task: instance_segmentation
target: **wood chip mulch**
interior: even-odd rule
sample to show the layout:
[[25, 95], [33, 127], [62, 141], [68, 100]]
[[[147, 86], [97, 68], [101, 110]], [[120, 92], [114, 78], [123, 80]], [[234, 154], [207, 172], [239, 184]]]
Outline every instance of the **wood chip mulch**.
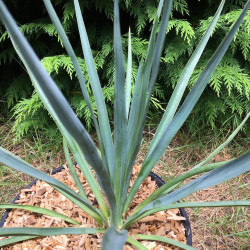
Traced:
[[[46, 183], [42, 181], [37, 181], [35, 185], [28, 189], [22, 189], [19, 200], [15, 203], [26, 205], [32, 205], [49, 209], [66, 215], [79, 222], [81, 227], [98, 227], [97, 223], [89, 215], [84, 212], [68, 199]], [[170, 209], [172, 210], [162, 211], [146, 217], [132, 225], [129, 229], [129, 235], [140, 234], [155, 235], [164, 236], [181, 242], [186, 244], [185, 229], [182, 222], [186, 219], [180, 215], [179, 209]], [[41, 237], [1, 248], [3, 250], [17, 250], [21, 249], [30, 250], [48, 250], [53, 249], [58, 250], [71, 249], [75, 250], [80, 249], [91, 249], [96, 250], [101, 248], [102, 233], [95, 235], [65, 235], [45, 237]], [[38, 214], [31, 212], [18, 209], [12, 209], [3, 227], [73, 227], [75, 226], [60, 219]], [[135, 208], [157, 188], [155, 183], [149, 176], [142, 184], [130, 206], [126, 216], [132, 213]], [[59, 180], [78, 193], [79, 192], [67, 167], [60, 172], [56, 173], [53, 177]], [[161, 250], [170, 249], [178, 249], [180, 248], [163, 243], [151, 241], [139, 241], [149, 249]], [[77, 173], [83, 185], [89, 200], [93, 204], [95, 198], [83, 175], [77, 166]], [[131, 187], [137, 176], [140, 168], [135, 165], [133, 171], [130, 186]], [[124, 250], [136, 249], [132, 245], [126, 244]], [[0, 240], [5, 238], [0, 236]]]

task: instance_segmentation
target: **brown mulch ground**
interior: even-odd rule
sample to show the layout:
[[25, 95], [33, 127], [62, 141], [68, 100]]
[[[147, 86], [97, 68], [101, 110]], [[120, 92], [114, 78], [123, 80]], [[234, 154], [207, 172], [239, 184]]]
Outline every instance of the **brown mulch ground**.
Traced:
[[[38, 181], [30, 189], [22, 190], [20, 198], [17, 203], [20, 204], [33, 205], [47, 208], [66, 215], [78, 221], [81, 225], [80, 227], [99, 227], [93, 219], [65, 197], [50, 186], [42, 181]], [[129, 230], [129, 235], [138, 234], [145, 234], [165, 236], [186, 244], [185, 229], [182, 223], [185, 218], [180, 215], [179, 209], [171, 209], [173, 210], [159, 212], [144, 218], [132, 225]], [[16, 244], [12, 246], [1, 248], [4, 250], [15, 249], [43, 249], [47, 250], [52, 249], [96, 249], [100, 248], [102, 235], [99, 234], [95, 236], [87, 235], [65, 235], [39, 238]], [[7, 219], [4, 227], [73, 227], [70, 224], [61, 220], [47, 216], [43, 216], [27, 211], [16, 209], [12, 209]], [[156, 189], [155, 181], [148, 177], [141, 186], [127, 213], [131, 214], [136, 207]], [[78, 191], [68, 169], [66, 169], [54, 175], [54, 177], [63, 182], [77, 192]], [[140, 241], [149, 249], [179, 249], [178, 247], [174, 247], [164, 243], [148, 241]], [[78, 171], [80, 179], [86, 191], [87, 196], [92, 203], [94, 202], [94, 196], [83, 175]], [[130, 185], [132, 185], [139, 171], [139, 167], [135, 166]], [[134, 249], [131, 245], [127, 244], [124, 248], [125, 250]]]

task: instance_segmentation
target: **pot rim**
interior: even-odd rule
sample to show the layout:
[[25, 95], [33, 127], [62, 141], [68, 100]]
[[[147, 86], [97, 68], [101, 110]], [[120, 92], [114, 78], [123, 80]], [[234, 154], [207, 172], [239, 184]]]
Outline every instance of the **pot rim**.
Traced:
[[[188, 216], [184, 208], [177, 208], [179, 209], [182, 216], [185, 217], [186, 220], [184, 221], [183, 222], [185, 226], [185, 235], [187, 239], [187, 245], [192, 246], [192, 233], [190, 221]], [[151, 179], [156, 181], [156, 185], [159, 187], [160, 187], [165, 184], [165, 181], [160, 177], [156, 174], [152, 172], [150, 172], [149, 177], [150, 175]], [[180, 201], [176, 201], [179, 203], [180, 203]]]

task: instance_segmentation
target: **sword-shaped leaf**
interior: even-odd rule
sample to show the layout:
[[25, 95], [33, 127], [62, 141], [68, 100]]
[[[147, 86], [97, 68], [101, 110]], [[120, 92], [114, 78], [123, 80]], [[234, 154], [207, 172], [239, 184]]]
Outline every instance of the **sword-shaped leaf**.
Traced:
[[114, 151], [112, 139], [110, 126], [108, 116], [104, 99], [98, 75], [96, 69], [90, 46], [86, 30], [82, 16], [81, 11], [78, 0], [74, 0], [75, 9], [79, 33], [82, 47], [90, 81], [91, 86], [94, 94], [97, 107], [99, 126], [100, 124], [100, 130], [102, 138], [104, 150], [102, 157], [106, 159], [108, 165], [107, 168], [110, 176], [112, 180], [114, 169]]
[[47, 215], [53, 217], [59, 218], [75, 225], [79, 225], [80, 223], [70, 218], [69, 217], [59, 213], [45, 208], [33, 206], [26, 205], [12, 204], [0, 204], [0, 209], [22, 209], [37, 213]]
[[83, 76], [81, 69], [76, 56], [72, 47], [65, 32], [59, 19], [52, 5], [50, 0], [43, 0], [43, 1], [53, 23], [54, 24], [59, 35], [68, 54], [70, 57], [77, 75], [80, 85], [84, 98], [91, 113], [92, 118], [94, 122], [95, 127], [98, 134], [99, 135], [100, 135], [99, 126], [94, 114], [90, 101], [89, 97]]
[[176, 85], [170, 100], [165, 111], [160, 123], [155, 134], [148, 153], [149, 153], [153, 150], [155, 146], [162, 136], [164, 132], [164, 128], [166, 128], [170, 123], [178, 107], [180, 102], [189, 80], [201, 56], [210, 37], [217, 22], [223, 8], [225, 1], [226, 0], [222, 0], [224, 1], [221, 1], [220, 5], [212, 21], [207, 30], [196, 49], [193, 53], [187, 64], [184, 69]]
[[167, 243], [181, 248], [187, 250], [194, 250], [196, 249], [190, 246], [180, 242], [166, 237], [155, 235], [147, 235], [137, 234], [133, 236], [137, 238], [138, 239], [142, 240], [146, 240], [157, 241]]
[[[171, 0], [167, 1], [165, 1], [163, 9], [162, 18], [161, 20], [159, 32], [157, 36], [153, 61], [153, 65], [151, 75], [149, 86], [149, 91], [148, 95], [147, 102], [148, 103], [151, 96], [154, 85], [158, 74], [160, 62], [160, 59], [164, 45], [165, 38], [166, 34], [166, 31], [168, 24], [170, 18], [173, 1]], [[159, 4], [158, 11], [158, 17], [159, 15], [159, 11], [162, 7], [161, 1]]]
[[129, 111], [131, 95], [131, 87], [132, 69], [132, 53], [131, 36], [131, 32], [129, 27], [128, 42], [128, 55], [127, 64], [126, 81], [126, 90], [125, 94], [126, 106], [126, 117], [128, 121], [128, 119]]
[[114, 141], [115, 157], [116, 161], [114, 176], [114, 186], [116, 197], [118, 204], [120, 204], [119, 200], [120, 200], [123, 189], [122, 185], [124, 178], [126, 166], [126, 151], [128, 135], [127, 132], [126, 104], [125, 99], [125, 65], [121, 39], [120, 20], [118, 0], [114, 0], [114, 45], [115, 67], [115, 77], [114, 88], [115, 92], [114, 107]]
[[27, 240], [39, 237], [40, 236], [11, 236], [13, 237], [9, 237], [5, 239], [0, 240], [0, 247], [1, 247], [11, 244]]
[[147, 248], [139, 242], [132, 237], [128, 236], [127, 241], [129, 243], [137, 248], [137, 249], [141, 250], [145, 250], [149, 249]]
[[222, 166], [231, 161], [232, 160], [228, 160], [228, 161], [219, 162], [217, 163], [213, 163], [194, 169], [194, 168], [187, 172], [170, 180], [166, 183], [160, 187], [156, 189], [157, 190], [146, 199], [136, 208], [135, 212], [139, 211], [142, 208], [150, 202], [157, 198], [162, 198], [160, 197], [164, 196], [172, 190], [172, 187], [176, 187], [180, 184], [185, 180], [193, 176], [206, 172], [208, 172]]
[[202, 202], [180, 202], [164, 206], [153, 209], [148, 211], [144, 213], [140, 216], [136, 218], [133, 216], [132, 216], [128, 219], [124, 225], [124, 228], [127, 228], [136, 221], [140, 220], [145, 217], [151, 214], [155, 213], [159, 211], [167, 210], [177, 208], [183, 208], [210, 207], [223, 207], [242, 206], [250, 206], [250, 201], [242, 200], [236, 200], [238, 201], [232, 200], [234, 201], [222, 201]]
[[51, 228], [47, 228], [27, 227], [12, 227], [10, 228], [0, 228], [0, 236], [50, 236], [63, 235], [74, 234], [79, 235], [84, 234], [88, 234], [105, 233], [106, 230], [102, 228], [85, 228], [79, 227], [67, 228], [63, 227]]
[[86, 198], [87, 200], [87, 196], [84, 189], [82, 184], [77, 174], [74, 166], [71, 160], [71, 159], [68, 148], [67, 142], [64, 136], [63, 138], [63, 142], [64, 152], [67, 163], [67, 165], [70, 171], [71, 175], [72, 176], [77, 187], [82, 197]]

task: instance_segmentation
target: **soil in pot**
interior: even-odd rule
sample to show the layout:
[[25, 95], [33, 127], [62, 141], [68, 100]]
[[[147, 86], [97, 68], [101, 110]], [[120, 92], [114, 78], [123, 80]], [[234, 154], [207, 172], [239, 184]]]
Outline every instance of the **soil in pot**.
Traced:
[[[46, 183], [38, 180], [31, 188], [22, 190], [19, 198], [16, 202], [17, 204], [32, 205], [47, 208], [66, 215], [78, 221], [82, 227], [99, 227], [93, 219], [65, 197]], [[187, 244], [184, 225], [185, 217], [182, 216], [179, 209], [170, 209], [172, 210], [162, 211], [146, 217], [132, 225], [129, 230], [129, 235], [138, 234], [148, 234], [164, 236], [181, 242]], [[67, 249], [100, 249], [101, 245], [102, 234], [96, 235], [63, 235], [37, 238], [1, 248], [2, 250], [19, 249], [28, 249], [26, 250], [41, 249], [47, 250], [54, 249], [58, 250]], [[16, 209], [12, 209], [8, 215], [5, 222], [4, 227], [72, 227], [72, 225], [59, 219], [37, 214], [32, 212]], [[142, 184], [130, 206], [127, 215], [131, 214], [135, 208], [157, 188], [155, 182], [149, 176]], [[52, 176], [61, 181], [75, 191], [79, 192], [67, 167], [61, 171]], [[149, 249], [180, 249], [164, 243], [149, 241], [139, 241]], [[76, 167], [79, 177], [85, 188], [89, 200], [94, 204], [95, 198], [83, 175], [79, 171], [78, 167]], [[132, 177], [130, 184], [131, 187], [139, 172], [139, 166], [134, 166]], [[124, 250], [134, 249], [130, 244], [124, 246]]]

